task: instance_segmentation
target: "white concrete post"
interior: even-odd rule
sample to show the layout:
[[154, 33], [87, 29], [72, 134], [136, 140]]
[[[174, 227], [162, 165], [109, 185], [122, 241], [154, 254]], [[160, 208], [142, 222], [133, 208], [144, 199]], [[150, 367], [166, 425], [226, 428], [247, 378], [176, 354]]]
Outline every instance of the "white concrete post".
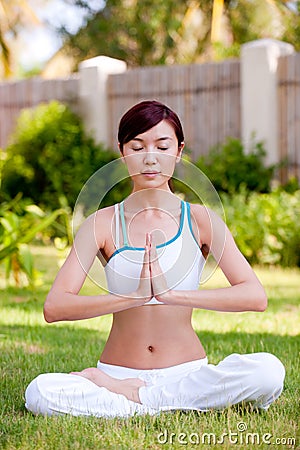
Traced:
[[242, 139], [246, 149], [254, 132], [255, 134], [255, 139], [264, 141], [267, 153], [266, 160], [266, 164], [270, 164], [278, 162], [279, 158], [278, 151], [278, 110], [277, 87], [277, 75], [278, 57], [289, 54], [294, 53], [294, 47], [290, 44], [271, 39], [263, 39], [243, 44], [241, 54], [241, 100], [242, 122]]
[[102, 143], [108, 146], [108, 122], [107, 81], [109, 74], [126, 72], [127, 64], [123, 61], [104, 56], [99, 56], [85, 61], [81, 62], [79, 66], [80, 82], [79, 87], [80, 109], [86, 131], [92, 135], [98, 143]]

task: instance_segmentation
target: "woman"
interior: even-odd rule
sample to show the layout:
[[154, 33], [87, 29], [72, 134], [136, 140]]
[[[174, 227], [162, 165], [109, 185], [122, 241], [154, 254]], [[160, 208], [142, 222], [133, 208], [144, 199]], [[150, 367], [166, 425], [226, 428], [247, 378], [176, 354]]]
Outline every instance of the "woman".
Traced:
[[[113, 313], [113, 322], [111, 332], [96, 368], [90, 368], [68, 374], [42, 374], [30, 383], [26, 391], [26, 408], [34, 413], [88, 415], [111, 417], [158, 412], [171, 409], [193, 409], [203, 411], [222, 408], [241, 402], [250, 402], [255, 407], [266, 409], [281, 394], [285, 372], [283, 365], [276, 357], [269, 353], [231, 354], [217, 365], [209, 364], [203, 347], [191, 325], [192, 309], [197, 308], [219, 311], [264, 311], [267, 305], [265, 291], [247, 262], [238, 249], [228, 229], [218, 216], [203, 206], [184, 202], [171, 192], [168, 184], [176, 165], [180, 160], [184, 145], [184, 136], [178, 116], [166, 106], [156, 101], [144, 101], [131, 108], [121, 119], [118, 133], [119, 147], [133, 184], [132, 193], [121, 204], [101, 209], [88, 218], [77, 233], [74, 244], [47, 297], [44, 307], [44, 315], [47, 322], [85, 319]], [[78, 293], [96, 256], [104, 262], [109, 294], [83, 297]], [[229, 282], [230, 287], [198, 291], [198, 285], [208, 252], [213, 255]]]

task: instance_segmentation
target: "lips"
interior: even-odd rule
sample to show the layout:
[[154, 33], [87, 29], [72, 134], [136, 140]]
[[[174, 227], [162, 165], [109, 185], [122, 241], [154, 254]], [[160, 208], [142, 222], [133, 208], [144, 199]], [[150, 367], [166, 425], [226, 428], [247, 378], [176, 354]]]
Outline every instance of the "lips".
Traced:
[[148, 179], [154, 179], [161, 174], [159, 173], [161, 172], [144, 172], [142, 173], [143, 177], [144, 177]]

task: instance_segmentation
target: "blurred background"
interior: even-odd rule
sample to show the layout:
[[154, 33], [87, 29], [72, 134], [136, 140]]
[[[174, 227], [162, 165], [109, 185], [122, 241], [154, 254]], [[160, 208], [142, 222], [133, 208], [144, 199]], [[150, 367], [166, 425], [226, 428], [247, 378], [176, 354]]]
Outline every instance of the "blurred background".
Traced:
[[[0, 0], [0, 165], [1, 199], [0, 220], [0, 255], [7, 282], [35, 284], [37, 279], [30, 245], [51, 245], [63, 251], [72, 243], [72, 215], [81, 188], [93, 173], [118, 158], [116, 136], [119, 119], [127, 109], [140, 100], [154, 98], [167, 104], [179, 114], [185, 130], [186, 142], [185, 159], [204, 172], [212, 182], [224, 206], [227, 222], [241, 250], [252, 264], [291, 266], [300, 266], [299, 189], [300, 165], [300, 1], [270, 0], [143, 0]], [[107, 170], [101, 189], [107, 190], [100, 207], [119, 201], [130, 192], [130, 183], [126, 179], [111, 189]], [[182, 179], [183, 171], [174, 183], [174, 189], [190, 201], [200, 201], [191, 188], [195, 177]]]
[[[247, 439], [257, 442], [267, 436], [283, 447], [296, 448], [299, 425], [300, 220], [300, 1], [257, 0], [0, 0], [0, 373], [0, 449], [132, 449], [161, 448], [157, 438], [159, 431], [168, 430], [170, 436], [209, 436], [229, 436], [243, 423], [248, 430], [239, 436], [240, 448], [252, 448]], [[69, 372], [94, 365], [108, 336], [112, 320], [111, 314], [87, 320], [46, 324], [42, 315], [44, 301], [73, 241], [74, 217], [79, 224], [94, 210], [120, 201], [130, 193], [131, 183], [120, 168], [117, 141], [118, 121], [128, 108], [142, 99], [158, 99], [174, 109], [183, 123], [186, 144], [182, 163], [173, 181], [174, 192], [189, 202], [208, 203], [207, 176], [215, 188], [214, 194], [221, 212], [239, 247], [266, 289], [269, 303], [266, 312], [226, 313], [194, 309], [193, 326], [208, 351], [210, 362], [215, 363], [231, 353], [271, 352], [280, 358], [286, 368], [285, 388], [282, 396], [267, 413], [256, 414], [250, 409], [239, 408], [202, 415], [193, 412], [109, 421], [101, 418], [37, 417], [25, 413], [24, 394], [26, 386], [38, 373]], [[104, 270], [97, 258], [79, 294], [98, 295], [106, 292]], [[209, 270], [202, 278], [205, 289], [229, 286], [221, 269]], [[183, 443], [174, 437], [175, 449]]]
[[[300, 51], [299, 1], [269, 0], [200, 0], [156, 0], [150, 1], [120, 0], [0, 0], [0, 39], [1, 61], [0, 74], [1, 78], [17, 78], [35, 75], [50, 76], [59, 76], [75, 71], [80, 61], [99, 55], [103, 55], [125, 60], [129, 67], [163, 64], [183, 64], [208, 61], [216, 61], [231, 57], [239, 57], [241, 45], [247, 42], [263, 38], [273, 38], [293, 44], [296, 51]], [[54, 65], [56, 60], [62, 57], [66, 58], [60, 68]]]

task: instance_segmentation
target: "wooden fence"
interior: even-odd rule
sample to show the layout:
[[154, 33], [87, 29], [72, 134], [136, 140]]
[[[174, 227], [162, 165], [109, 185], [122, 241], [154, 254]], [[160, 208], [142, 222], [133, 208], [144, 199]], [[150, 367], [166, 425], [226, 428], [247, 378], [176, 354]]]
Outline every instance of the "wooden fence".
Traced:
[[300, 181], [300, 53], [294, 53], [294, 54], [280, 58], [278, 66], [278, 91], [279, 113], [278, 134], [279, 132], [279, 160], [288, 160], [289, 164], [281, 169], [281, 177], [283, 181], [287, 180], [289, 176], [296, 176]]
[[149, 67], [134, 69], [121, 74], [110, 75], [108, 82], [109, 144], [115, 146], [116, 138], [116, 132], [119, 120], [123, 113], [136, 102], [147, 99], [155, 99], [165, 103], [177, 112], [182, 121], [185, 132], [186, 144], [191, 151], [193, 159], [207, 153], [211, 147], [223, 141], [229, 136], [240, 138], [241, 129], [240, 116], [240, 64], [237, 60], [220, 63], [212, 63], [165, 67]]
[[[245, 107], [241, 101], [240, 60], [230, 60], [220, 63], [211, 63], [180, 66], [164, 66], [139, 68], [126, 71], [122, 73], [109, 75], [105, 89], [107, 94], [107, 112], [100, 101], [99, 107], [104, 108], [100, 116], [107, 113], [108, 133], [108, 145], [116, 149], [118, 123], [123, 113], [136, 102], [146, 99], [156, 99], [165, 103], [178, 112], [184, 126], [187, 148], [190, 149], [193, 160], [208, 152], [211, 147], [225, 140], [228, 136], [241, 138], [241, 109]], [[274, 123], [274, 133], [278, 134], [278, 148], [277, 161], [284, 159], [288, 160], [288, 164], [281, 172], [281, 180], [285, 182], [292, 174], [300, 180], [300, 53], [279, 57], [277, 78], [278, 124]], [[18, 116], [22, 109], [55, 99], [66, 103], [79, 113], [83, 111], [82, 105], [85, 100], [80, 94], [79, 84], [81, 72], [67, 79], [45, 80], [37, 78], [7, 83], [0, 83], [0, 148], [5, 148]]]
[[9, 137], [15, 127], [16, 121], [22, 109], [37, 106], [35, 105], [55, 99], [68, 104], [76, 111], [78, 111], [79, 79], [78, 75], [67, 79], [62, 79], [44, 80], [40, 78], [33, 78], [14, 82], [4, 83], [0, 83], [0, 148], [5, 148], [8, 143]]

